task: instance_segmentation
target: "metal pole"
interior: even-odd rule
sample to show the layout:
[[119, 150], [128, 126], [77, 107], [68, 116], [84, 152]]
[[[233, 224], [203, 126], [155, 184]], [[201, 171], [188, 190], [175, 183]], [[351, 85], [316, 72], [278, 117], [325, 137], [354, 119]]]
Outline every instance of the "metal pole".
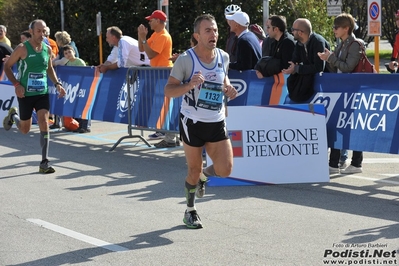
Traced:
[[[169, 18], [169, 6], [168, 4], [165, 8], [165, 12], [168, 18]], [[169, 29], [169, 20], [166, 24], [166, 28], [168, 32], [170, 32]]]
[[60, 0], [60, 4], [61, 16], [61, 31], [64, 31], [64, 7], [63, 0]]
[[269, 0], [263, 0], [263, 28], [265, 32], [267, 32], [266, 29], [266, 21], [269, 17]]
[[103, 54], [102, 47], [102, 36], [101, 19], [101, 12], [98, 12], [96, 16], [97, 36], [98, 34], [99, 40], [99, 48], [100, 64], [104, 63], [103, 62], [103, 57], [102, 52]]

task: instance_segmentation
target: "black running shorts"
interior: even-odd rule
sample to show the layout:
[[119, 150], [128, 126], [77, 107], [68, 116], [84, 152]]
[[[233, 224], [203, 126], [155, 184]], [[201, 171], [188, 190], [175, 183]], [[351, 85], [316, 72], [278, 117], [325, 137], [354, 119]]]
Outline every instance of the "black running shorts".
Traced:
[[42, 95], [30, 96], [22, 98], [18, 98], [19, 106], [19, 116], [21, 120], [28, 120], [32, 117], [32, 113], [34, 109], [37, 111], [43, 109], [48, 110], [49, 112], [50, 106], [50, 101], [49, 94], [46, 94]]
[[204, 146], [206, 142], [216, 142], [228, 139], [228, 133], [226, 128], [225, 121], [216, 122], [208, 123], [198, 121], [194, 124], [193, 120], [188, 118], [181, 114], [180, 113], [179, 129], [181, 138], [187, 145], [195, 147], [200, 147]]

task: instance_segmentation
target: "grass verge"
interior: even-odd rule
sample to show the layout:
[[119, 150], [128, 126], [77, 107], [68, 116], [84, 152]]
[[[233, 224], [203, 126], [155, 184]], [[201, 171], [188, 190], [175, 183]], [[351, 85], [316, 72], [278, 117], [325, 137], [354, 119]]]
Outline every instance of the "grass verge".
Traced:
[[[380, 50], [379, 53], [379, 58], [382, 59], [390, 60], [392, 54], [392, 50]], [[374, 54], [374, 50], [368, 50], [366, 51], [367, 57], [371, 58], [369, 57], [374, 57], [375, 53]]]

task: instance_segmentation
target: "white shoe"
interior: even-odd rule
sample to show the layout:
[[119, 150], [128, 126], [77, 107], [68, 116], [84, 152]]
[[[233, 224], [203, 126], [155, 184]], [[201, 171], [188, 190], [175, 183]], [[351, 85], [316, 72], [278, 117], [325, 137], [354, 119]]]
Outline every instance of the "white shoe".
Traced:
[[333, 167], [329, 166], [329, 174], [331, 175], [335, 174], [339, 174], [340, 173], [340, 169], [338, 168]]
[[352, 165], [349, 165], [346, 169], [342, 170], [341, 169], [341, 174], [351, 174], [362, 173], [362, 167], [356, 167]]

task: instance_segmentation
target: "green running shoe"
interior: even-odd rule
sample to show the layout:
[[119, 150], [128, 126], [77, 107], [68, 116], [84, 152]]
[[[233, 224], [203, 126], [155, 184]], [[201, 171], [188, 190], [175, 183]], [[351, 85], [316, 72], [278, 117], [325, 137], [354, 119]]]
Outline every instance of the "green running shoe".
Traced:
[[203, 228], [203, 226], [200, 218], [196, 211], [197, 210], [190, 211], [189, 213], [186, 209], [184, 216], [183, 221], [189, 229], [198, 229]]
[[10, 130], [14, 122], [12, 118], [13, 115], [16, 114], [17, 114], [18, 110], [16, 107], [11, 107], [9, 111], [7, 116], [3, 118], [3, 127], [6, 131]]
[[48, 159], [44, 160], [40, 163], [39, 170], [40, 173], [46, 173], [44, 174], [54, 173], [55, 171], [55, 169], [48, 165], [49, 161], [47, 160]]

